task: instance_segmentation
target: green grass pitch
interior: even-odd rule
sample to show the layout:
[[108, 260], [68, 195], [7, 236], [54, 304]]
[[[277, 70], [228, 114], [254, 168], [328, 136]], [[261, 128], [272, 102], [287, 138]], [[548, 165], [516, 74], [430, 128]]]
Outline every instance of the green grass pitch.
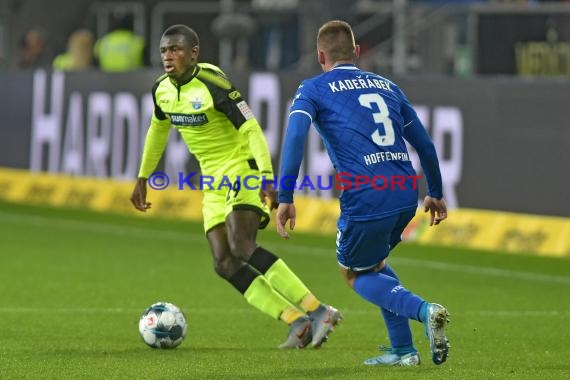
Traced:
[[[377, 345], [389, 343], [378, 309], [362, 300], [345, 285], [337, 272], [333, 237], [294, 234], [290, 241], [282, 241], [273, 230], [260, 232], [259, 242], [283, 257], [321, 300], [334, 305], [344, 312], [345, 319], [322, 349], [282, 351], [275, 348], [286, 336], [287, 326], [256, 311], [228, 284], [215, 275], [201, 224], [152, 218], [101, 214], [82, 211], [43, 208], [2, 203], [0, 209], [0, 379], [79, 378], [156, 379], [439, 379], [570, 379], [570, 260], [420, 246], [405, 242], [392, 253], [391, 262], [406, 287], [427, 299], [447, 305], [452, 319], [448, 332], [452, 346], [448, 361], [439, 367], [431, 363], [428, 346], [420, 323], [412, 322], [416, 346], [424, 361], [418, 368], [369, 368], [361, 364], [364, 359], [377, 354]], [[161, 300], [175, 303], [185, 311], [189, 324], [187, 339], [176, 350], [157, 350], [146, 347], [139, 336], [137, 327], [139, 316], [148, 305]]]

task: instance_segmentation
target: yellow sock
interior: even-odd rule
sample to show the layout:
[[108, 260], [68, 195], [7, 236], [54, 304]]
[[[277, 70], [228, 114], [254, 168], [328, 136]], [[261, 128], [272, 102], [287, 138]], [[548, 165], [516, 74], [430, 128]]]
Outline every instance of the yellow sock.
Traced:
[[284, 321], [285, 323], [290, 324], [300, 317], [301, 317], [305, 314], [299, 310], [295, 307], [291, 307], [289, 308], [284, 310], [281, 314], [280, 319]]
[[304, 296], [299, 305], [300, 308], [306, 312], [311, 312], [315, 310], [321, 305], [320, 301], [310, 292]]
[[299, 307], [304, 311], [307, 312], [315, 310], [320, 304], [320, 303], [303, 283], [287, 265], [282, 259], [278, 259], [265, 273], [264, 275], [267, 279], [273, 288], [283, 295], [289, 302]]
[[[244, 296], [248, 302], [250, 304], [266, 314], [276, 319], [283, 319], [283, 315], [286, 311], [286, 316], [288, 319], [293, 318], [294, 314], [291, 309], [297, 310], [296, 307], [287, 300], [272, 287], [264, 276], [258, 275], [245, 291]], [[298, 311], [299, 316], [304, 314]], [[291, 318], [287, 316], [291, 314]]]

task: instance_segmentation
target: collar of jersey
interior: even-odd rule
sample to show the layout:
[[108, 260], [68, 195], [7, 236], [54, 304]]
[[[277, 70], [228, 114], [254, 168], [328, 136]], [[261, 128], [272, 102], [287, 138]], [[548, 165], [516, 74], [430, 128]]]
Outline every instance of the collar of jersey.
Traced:
[[173, 81], [171, 78], [170, 80], [173, 85], [180, 87], [190, 82], [196, 76], [200, 69], [201, 68], [197, 65], [196, 65], [192, 74], [188, 80], [182, 83], [178, 83], [177, 81]]
[[340, 64], [333, 67], [332, 70], [340, 69], [345, 70], [358, 70], [358, 68], [353, 64], [345, 63], [347, 64]]

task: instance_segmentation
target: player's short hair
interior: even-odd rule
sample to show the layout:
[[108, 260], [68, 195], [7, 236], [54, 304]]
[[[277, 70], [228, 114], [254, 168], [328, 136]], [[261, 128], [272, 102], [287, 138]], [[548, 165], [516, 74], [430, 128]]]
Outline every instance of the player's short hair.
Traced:
[[199, 39], [197, 34], [194, 30], [189, 27], [185, 25], [180, 24], [176, 24], [169, 27], [165, 30], [162, 37], [169, 36], [180, 35], [184, 36], [186, 43], [190, 49], [199, 45]]
[[320, 27], [317, 37], [317, 44], [318, 48], [324, 51], [332, 62], [343, 60], [351, 60], [355, 59], [355, 41], [353, 32], [351, 26], [346, 22], [339, 20], [334, 20], [327, 22]]

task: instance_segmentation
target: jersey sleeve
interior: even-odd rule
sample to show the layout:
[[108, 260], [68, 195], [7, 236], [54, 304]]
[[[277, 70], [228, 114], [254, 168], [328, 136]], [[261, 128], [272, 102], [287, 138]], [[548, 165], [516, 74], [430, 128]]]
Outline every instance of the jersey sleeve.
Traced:
[[265, 137], [261, 128], [253, 113], [239, 91], [230, 82], [222, 71], [211, 65], [209, 66], [202, 65], [198, 77], [203, 80], [213, 96], [215, 109], [225, 114], [228, 119], [240, 133], [246, 137], [249, 146], [262, 176], [269, 180], [273, 180], [273, 173], [271, 157]]
[[293, 203], [294, 188], [294, 184], [298, 177], [299, 172], [305, 148], [306, 137], [312, 122], [316, 117], [317, 110], [315, 102], [311, 98], [312, 94], [310, 85], [304, 82], [299, 87], [294, 97], [290, 110], [289, 118], [282, 151], [279, 174], [281, 179], [278, 197], [279, 203]]
[[252, 119], [251, 121], [247, 121], [239, 128], [239, 132], [245, 135], [247, 139], [254, 158], [259, 168], [261, 175], [271, 182], [274, 178], [271, 160], [271, 156], [269, 150], [265, 137], [261, 128], [256, 120]]
[[166, 146], [171, 125], [169, 119], [160, 108], [157, 103], [155, 94], [158, 83], [156, 83], [152, 91], [154, 106], [154, 111], [152, 116], [150, 126], [145, 141], [138, 177], [141, 178], [147, 178], [152, 174], [161, 158]]
[[403, 136], [416, 150], [419, 156], [421, 165], [425, 174], [428, 187], [427, 195], [439, 199], [443, 198], [442, 179], [436, 149], [431, 139], [406, 96], [400, 91], [402, 99], [401, 112], [404, 119], [404, 131]]
[[232, 87], [233, 91], [228, 93], [227, 100], [220, 106], [228, 111], [226, 114], [240, 133], [246, 137], [249, 146], [262, 176], [271, 181], [274, 177], [270, 152], [263, 132], [257, 120], [253, 114], [245, 100], [240, 95], [233, 100], [231, 95], [240, 93]]

